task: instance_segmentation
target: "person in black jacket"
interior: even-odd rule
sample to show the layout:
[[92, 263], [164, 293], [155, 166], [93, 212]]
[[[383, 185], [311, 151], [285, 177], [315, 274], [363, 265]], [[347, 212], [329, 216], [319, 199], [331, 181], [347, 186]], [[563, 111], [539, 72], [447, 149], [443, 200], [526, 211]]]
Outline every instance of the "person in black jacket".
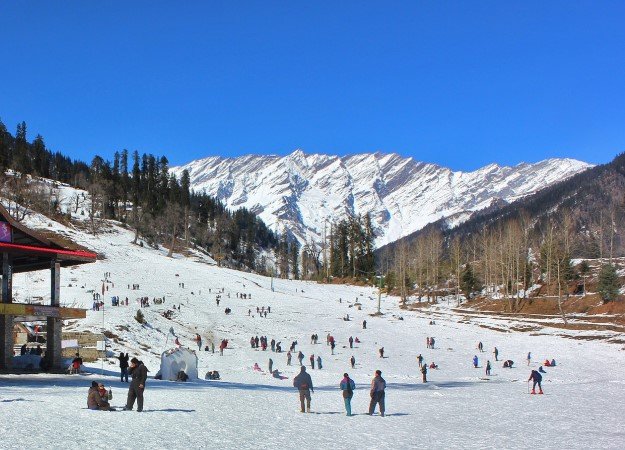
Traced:
[[537, 384], [539, 388], [539, 390], [538, 394], [543, 394], [542, 388], [541, 386], [542, 376], [538, 371], [534, 370], [532, 370], [532, 371], [528, 380], [528, 382], [533, 379], [533, 385], [532, 389], [531, 394], [536, 394], [535, 390], [536, 386]]
[[128, 383], [128, 374], [129, 360], [129, 356], [127, 352], [124, 356], [124, 352], [120, 352], [120, 355], [116, 358], [119, 360], [119, 364], [121, 375], [120, 373], [121, 378], [121, 382], [125, 382], [124, 381]]
[[135, 400], [137, 400], [137, 411], [140, 412], [143, 410], [144, 391], [147, 378], [147, 369], [143, 363], [133, 356], [130, 362], [129, 372], [132, 379], [129, 388], [126, 407], [125, 405], [124, 410], [133, 410]]
[[[311, 396], [312, 391], [314, 394], [313, 384], [312, 380], [310, 376], [306, 371], [306, 367], [301, 365], [301, 370], [299, 374], [295, 377], [293, 382], [293, 386], [298, 389], [299, 393], [301, 408], [302, 413], [306, 412], [310, 412]], [[305, 407], [305, 399], [306, 401], [306, 410]]]

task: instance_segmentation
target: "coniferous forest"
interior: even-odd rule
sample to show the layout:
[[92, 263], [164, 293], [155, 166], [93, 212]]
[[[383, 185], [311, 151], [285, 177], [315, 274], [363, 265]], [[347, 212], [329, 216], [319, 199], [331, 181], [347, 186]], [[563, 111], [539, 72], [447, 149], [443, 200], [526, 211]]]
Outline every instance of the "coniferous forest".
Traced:
[[14, 136], [0, 120], [0, 192], [15, 220], [23, 220], [28, 211], [37, 211], [59, 220], [70, 220], [67, 212], [61, 211], [59, 202], [54, 193], [36, 182], [38, 177], [54, 180], [87, 191], [89, 200], [77, 194], [72, 200], [73, 213], [85, 213], [90, 233], [102, 232], [104, 220], [115, 220], [134, 230], [134, 244], [161, 245], [169, 249], [170, 255], [184, 247], [195, 247], [207, 252], [221, 265], [299, 279], [368, 278], [374, 273], [374, 234], [369, 216], [346, 219], [331, 225], [333, 230], [323, 244], [309, 243], [303, 246], [286, 230], [272, 231], [253, 213], [243, 208], [231, 212], [217, 198], [191, 190], [188, 171], [184, 171], [179, 180], [169, 169], [169, 162], [166, 157], [126, 150], [116, 151], [112, 162], [96, 155], [90, 163], [72, 159], [62, 154], [48, 149], [41, 134], [29, 142], [26, 122], [19, 123]]

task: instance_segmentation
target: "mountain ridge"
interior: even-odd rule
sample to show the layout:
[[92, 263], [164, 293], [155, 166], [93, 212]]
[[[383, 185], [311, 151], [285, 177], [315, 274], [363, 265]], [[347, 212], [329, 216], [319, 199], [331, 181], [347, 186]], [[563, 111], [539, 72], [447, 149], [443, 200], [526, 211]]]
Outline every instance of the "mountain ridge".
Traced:
[[502, 201], [508, 203], [590, 168], [592, 164], [568, 158], [552, 158], [534, 163], [520, 163], [514, 166], [501, 166], [495, 163], [470, 171], [456, 171], [440, 165], [420, 161], [394, 153], [371, 152], [341, 156], [316, 153], [306, 153], [300, 148], [285, 156], [250, 154], [238, 157], [212, 156], [171, 168], [172, 173], [180, 176], [183, 170], [188, 169], [192, 188], [214, 196], [230, 208], [244, 207], [256, 213], [274, 230], [282, 233], [286, 232], [302, 242], [321, 241], [328, 223], [353, 215], [370, 213], [377, 235], [376, 245], [383, 245], [419, 230], [428, 224], [447, 217], [464, 217]]

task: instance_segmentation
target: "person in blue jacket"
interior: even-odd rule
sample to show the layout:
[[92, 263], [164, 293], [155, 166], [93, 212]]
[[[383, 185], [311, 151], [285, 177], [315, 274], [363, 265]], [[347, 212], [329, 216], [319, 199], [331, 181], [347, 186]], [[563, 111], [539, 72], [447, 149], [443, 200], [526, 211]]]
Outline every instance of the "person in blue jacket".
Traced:
[[536, 386], [537, 384], [539, 388], [539, 390], [538, 394], [543, 394], [542, 388], [541, 386], [542, 376], [538, 371], [534, 370], [532, 370], [532, 371], [528, 380], [528, 382], [533, 379], [533, 385], [532, 389], [531, 394], [536, 394], [535, 390]]
[[478, 359], [477, 355], [474, 355], [473, 360], [474, 369], [475, 368], [479, 367], [478, 366]]
[[355, 388], [355, 382], [351, 379], [350, 379], [348, 374], [344, 372], [344, 377], [340, 383], [340, 387], [344, 400], [345, 407], [347, 416], [352, 416], [351, 409], [351, 400], [353, 396], [353, 392]]

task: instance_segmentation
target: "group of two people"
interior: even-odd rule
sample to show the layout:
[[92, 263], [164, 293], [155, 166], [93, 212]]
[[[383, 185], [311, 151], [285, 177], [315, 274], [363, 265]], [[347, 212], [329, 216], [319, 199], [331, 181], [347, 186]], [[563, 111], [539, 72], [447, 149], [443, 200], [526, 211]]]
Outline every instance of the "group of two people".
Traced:
[[[306, 368], [302, 365], [300, 373], [294, 379], [293, 386], [298, 389], [299, 393], [301, 412], [310, 412], [311, 398], [311, 393], [315, 393], [311, 376], [306, 372]], [[371, 383], [370, 395], [371, 399], [368, 414], [373, 416], [376, 406], [379, 406], [380, 415], [384, 417], [385, 411], [385, 393], [386, 383], [380, 370], [376, 370], [375, 375]], [[351, 401], [356, 386], [354, 381], [349, 377], [348, 373], [344, 373], [344, 376], [339, 385], [342, 392], [347, 416], [352, 416], [351, 407]]]
[[[137, 412], [143, 411], [144, 393], [148, 370], [144, 364], [134, 357], [130, 360], [130, 365], [128, 372], [132, 379], [129, 386], [126, 405], [122, 410], [132, 410], [136, 400], [137, 404]], [[88, 409], [95, 410], [114, 410], [108, 401], [112, 399], [112, 393], [109, 389], [108, 392], [103, 384], [93, 381], [88, 393], [87, 405]]]

